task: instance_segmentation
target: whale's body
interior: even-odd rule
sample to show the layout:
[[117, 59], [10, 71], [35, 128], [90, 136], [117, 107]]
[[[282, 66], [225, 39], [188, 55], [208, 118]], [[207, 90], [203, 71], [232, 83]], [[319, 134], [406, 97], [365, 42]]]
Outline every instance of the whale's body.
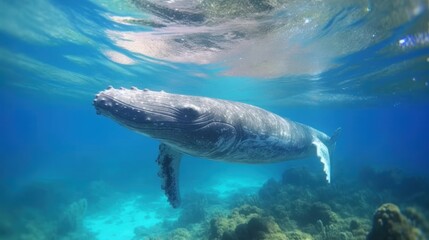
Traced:
[[160, 151], [157, 162], [160, 166], [160, 175], [163, 179], [163, 187], [169, 200], [173, 207], [177, 207], [180, 203], [180, 199], [178, 183], [178, 174], [181, 155], [184, 154], [214, 160], [245, 163], [271, 163], [314, 156], [318, 156], [323, 164], [328, 182], [330, 181], [330, 170], [329, 147], [334, 145], [336, 133], [332, 138], [313, 128], [281, 117], [275, 114], [254, 106], [242, 103], [204, 97], [182, 95], [135, 89], [118, 89], [110, 88], [97, 94], [94, 102], [97, 112], [112, 118], [120, 123], [131, 129], [160, 141]]

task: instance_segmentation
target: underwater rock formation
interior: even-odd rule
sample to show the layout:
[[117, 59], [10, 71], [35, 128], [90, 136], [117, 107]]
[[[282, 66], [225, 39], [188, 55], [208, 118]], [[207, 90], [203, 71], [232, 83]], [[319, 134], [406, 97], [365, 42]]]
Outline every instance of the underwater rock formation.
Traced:
[[414, 207], [407, 207], [403, 212], [404, 216], [406, 216], [412, 224], [412, 225], [421, 229], [426, 234], [428, 234], [429, 232], [429, 222], [426, 218], [422, 213], [421, 211]]
[[[185, 240], [190, 239], [227, 240], [265, 240], [269, 239], [276, 240], [361, 240], [390, 239], [383, 235], [383, 231], [394, 235], [391, 239], [427, 239], [423, 236], [429, 232], [429, 224], [426, 219], [428, 209], [423, 201], [414, 201], [425, 196], [424, 192], [413, 192], [411, 187], [408, 191], [410, 195], [404, 195], [393, 193], [399, 189], [380, 189], [374, 186], [384, 186], [389, 179], [393, 181], [395, 186], [405, 186], [410, 181], [419, 183], [417, 190], [421, 191], [427, 183], [399, 175], [397, 171], [386, 171], [383, 175], [381, 182], [377, 182], [377, 172], [367, 173], [375, 179], [366, 179], [369, 184], [364, 184], [360, 179], [350, 178], [349, 172], [336, 177], [336, 181], [331, 184], [325, 184], [324, 176], [304, 169], [287, 169], [280, 180], [271, 179], [264, 183], [256, 196], [251, 192], [244, 190], [221, 201], [214, 196], [203, 195], [199, 194], [191, 196], [184, 202], [182, 211], [176, 224], [164, 224], [156, 232], [151, 229], [147, 229], [136, 235], [135, 240], [140, 239], [165, 240], [176, 239]], [[384, 225], [378, 225], [371, 230], [372, 224], [371, 218], [376, 208], [387, 200], [406, 206], [414, 206], [404, 210], [402, 215], [397, 207], [381, 207], [374, 218], [375, 224], [380, 220]], [[406, 234], [407, 236], [398, 236], [394, 234]]]
[[257, 207], [248, 205], [244, 205], [235, 209], [234, 209], [228, 217], [219, 217], [211, 220], [210, 224], [209, 239], [212, 240], [253, 240], [251, 239], [260, 240], [286, 240], [287, 238], [273, 218], [269, 216], [264, 216], [263, 210]]
[[281, 230], [277, 223], [275, 221], [273, 217], [255, 217], [250, 219], [248, 223], [238, 225], [235, 229], [233, 237], [229, 236], [226, 239], [225, 237], [222, 239], [241, 240], [285, 240], [287, 239], [285, 235]]
[[207, 209], [208, 201], [206, 196], [202, 195], [195, 194], [190, 197], [188, 196], [184, 204], [183, 205], [181, 213], [179, 218], [177, 222], [179, 226], [185, 226], [189, 224], [192, 224], [204, 221], [206, 218], [208, 214]]
[[[322, 175], [314, 174], [304, 169], [288, 169], [283, 173], [281, 181], [277, 181], [273, 179], [268, 180], [259, 191], [259, 196], [261, 203], [261, 207], [267, 215], [273, 216], [275, 220], [286, 234], [287, 238], [300, 239], [365, 239], [370, 227], [370, 222], [369, 218], [373, 209], [371, 203], [367, 203], [366, 198], [367, 191], [361, 191], [360, 185], [346, 181], [328, 185], [326, 184]], [[342, 214], [341, 217], [337, 212]]]
[[302, 226], [310, 224], [316, 224], [319, 220], [325, 225], [330, 225], [338, 221], [338, 218], [335, 212], [332, 211], [329, 205], [321, 202], [309, 203], [305, 202], [300, 204], [299, 208], [292, 209], [292, 215], [298, 222]]
[[[80, 239], [90, 240], [95, 238], [90, 232], [83, 227], [79, 228], [75, 231], [70, 231], [72, 224], [65, 219], [72, 219], [65, 216], [71, 213], [78, 209], [79, 202], [72, 204], [64, 211], [65, 204], [70, 201], [69, 199], [76, 197], [76, 193], [61, 182], [51, 181], [35, 181], [25, 185], [18, 189], [4, 204], [0, 208], [0, 239], [41, 240], [51, 239], [60, 240], [82, 240]], [[83, 214], [79, 221], [75, 221], [74, 226], [82, 226]]]
[[249, 205], [260, 207], [261, 203], [258, 195], [256, 194], [248, 194], [248, 191], [244, 190], [245, 191], [240, 191], [236, 193], [231, 195], [228, 200], [228, 203], [231, 208], [236, 208], [246, 204]]
[[[396, 171], [385, 171], [378, 183], [378, 172], [366, 170], [366, 176], [374, 179], [365, 179], [366, 184], [359, 179], [353, 178], [347, 173], [336, 178], [336, 182], [328, 185], [322, 175], [298, 168], [285, 170], [280, 180], [270, 179], [262, 186], [257, 195], [253, 195], [247, 191], [231, 196], [224, 202], [209, 200], [213, 197], [206, 198], [211, 202], [199, 207], [194, 204], [195, 198], [190, 199], [183, 207], [183, 212], [178, 222], [183, 224], [175, 227], [186, 227], [186, 231], [176, 235], [182, 239], [237, 240], [281, 240], [358, 240], [409, 239], [422, 240], [429, 231], [429, 224], [425, 217], [428, 209], [423, 201], [414, 201], [418, 199], [425, 199], [426, 194], [422, 192], [427, 183], [416, 178], [409, 178]], [[397, 194], [399, 190], [391, 188], [379, 189], [379, 187], [388, 185], [387, 181], [393, 181], [394, 186], [403, 187], [411, 182], [418, 183], [417, 193], [408, 188], [409, 195]], [[407, 208], [402, 214], [396, 206], [384, 205], [375, 213], [373, 222], [374, 226], [371, 231], [371, 218], [374, 209], [387, 200], [406, 206], [413, 202], [413, 208]], [[174, 231], [170, 227], [168, 233], [152, 239], [172, 239]], [[204, 209], [203, 214], [195, 209]]]
[[26, 185], [18, 192], [13, 201], [16, 208], [24, 207], [33, 209], [39, 211], [43, 212], [43, 216], [50, 218], [55, 218], [61, 209], [60, 203], [66, 202], [71, 194], [67, 188], [63, 184], [53, 181], [36, 181], [30, 183]]
[[399, 208], [395, 204], [387, 203], [380, 206], [376, 211], [373, 217], [373, 226], [371, 231], [368, 235], [367, 240], [422, 240], [426, 239], [420, 230], [412, 226], [406, 217], [401, 213]]
[[191, 239], [191, 235], [187, 229], [183, 228], [179, 228], [170, 233], [170, 235], [169, 239], [174, 240], [189, 240]]
[[313, 240], [314, 238], [309, 234], [302, 232], [298, 230], [293, 231], [289, 232], [286, 233], [287, 237], [288, 240]]
[[266, 181], [262, 187], [259, 191], [259, 198], [263, 200], [263, 201], [267, 203], [271, 203], [276, 202], [277, 198], [278, 200], [278, 195], [280, 194], [279, 190], [280, 188], [280, 184], [274, 179], [272, 178], [267, 181]]
[[248, 205], [244, 205], [239, 208], [233, 209], [232, 213], [227, 217], [219, 217], [215, 218], [210, 221], [209, 238], [211, 240], [219, 240], [223, 239], [223, 236], [233, 235], [235, 228], [240, 224], [247, 223], [252, 217], [257, 217], [262, 214], [262, 210], [256, 207]]
[[62, 218], [59, 223], [58, 228], [58, 234], [61, 235], [66, 235], [72, 232], [79, 230], [83, 227], [83, 219], [85, 214], [87, 210], [87, 200], [85, 199], [80, 199], [80, 200], [72, 203], [65, 211]]
[[142, 228], [138, 228], [140, 229], [135, 229], [135, 234], [132, 240], [186, 240], [201, 239], [201, 236], [193, 236], [190, 230], [189, 230], [185, 228], [177, 228], [164, 235], [160, 235], [148, 236], [148, 231], [151, 231], [150, 230]]

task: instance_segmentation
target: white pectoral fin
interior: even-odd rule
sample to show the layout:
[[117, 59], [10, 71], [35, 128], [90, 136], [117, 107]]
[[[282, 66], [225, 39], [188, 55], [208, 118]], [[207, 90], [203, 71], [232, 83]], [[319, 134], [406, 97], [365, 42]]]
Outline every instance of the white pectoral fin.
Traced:
[[326, 179], [330, 184], [330, 157], [328, 147], [322, 142], [318, 139], [316, 139], [311, 143], [316, 147], [316, 151], [317, 155], [322, 163], [323, 163], [324, 171], [326, 174]]

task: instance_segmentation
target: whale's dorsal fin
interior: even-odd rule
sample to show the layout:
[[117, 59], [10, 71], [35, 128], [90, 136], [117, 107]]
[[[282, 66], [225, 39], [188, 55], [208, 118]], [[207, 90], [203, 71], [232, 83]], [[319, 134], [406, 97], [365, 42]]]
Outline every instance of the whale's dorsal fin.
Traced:
[[316, 138], [315, 138], [312, 143], [316, 148], [316, 151], [317, 155], [322, 163], [324, 168], [323, 168], [326, 175], [326, 179], [330, 184], [330, 156], [328, 148], [323, 142]]
[[173, 208], [177, 208], [180, 204], [180, 200], [179, 181], [178, 182], [181, 156], [181, 153], [165, 144], [161, 143], [159, 147], [159, 153], [158, 157], [156, 161], [160, 168], [158, 174], [162, 180], [162, 184], [161, 186], [165, 193], [169, 201]]

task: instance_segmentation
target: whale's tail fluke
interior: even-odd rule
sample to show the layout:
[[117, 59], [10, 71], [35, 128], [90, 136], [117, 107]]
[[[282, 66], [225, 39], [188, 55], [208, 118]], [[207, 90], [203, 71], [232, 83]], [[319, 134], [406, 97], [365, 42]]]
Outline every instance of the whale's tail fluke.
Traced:
[[330, 156], [332, 156], [334, 151], [335, 151], [336, 145], [337, 140], [342, 130], [341, 126], [340, 128], [339, 126], [331, 136], [328, 141], [328, 148]]
[[316, 148], [316, 153], [323, 165], [325, 174], [326, 174], [326, 179], [330, 184], [331, 180], [330, 161], [330, 156], [332, 156], [334, 149], [335, 151], [336, 141], [342, 129], [338, 128], [334, 133], [328, 140], [329, 141], [322, 141], [327, 139], [326, 135], [321, 133], [322, 132], [318, 132], [317, 136], [313, 139], [313, 144]]
[[336, 149], [335, 148], [336, 143], [337, 139], [340, 134], [342, 130], [342, 128], [341, 127], [337, 128], [330, 138], [329, 141], [330, 149], [330, 151], [333, 146], [333, 149], [332, 150]]
[[326, 175], [326, 180], [327, 180], [329, 184], [331, 180], [330, 176], [330, 157], [328, 148], [320, 139], [316, 138], [315, 138], [312, 143], [316, 148], [316, 153], [323, 165], [323, 169]]

